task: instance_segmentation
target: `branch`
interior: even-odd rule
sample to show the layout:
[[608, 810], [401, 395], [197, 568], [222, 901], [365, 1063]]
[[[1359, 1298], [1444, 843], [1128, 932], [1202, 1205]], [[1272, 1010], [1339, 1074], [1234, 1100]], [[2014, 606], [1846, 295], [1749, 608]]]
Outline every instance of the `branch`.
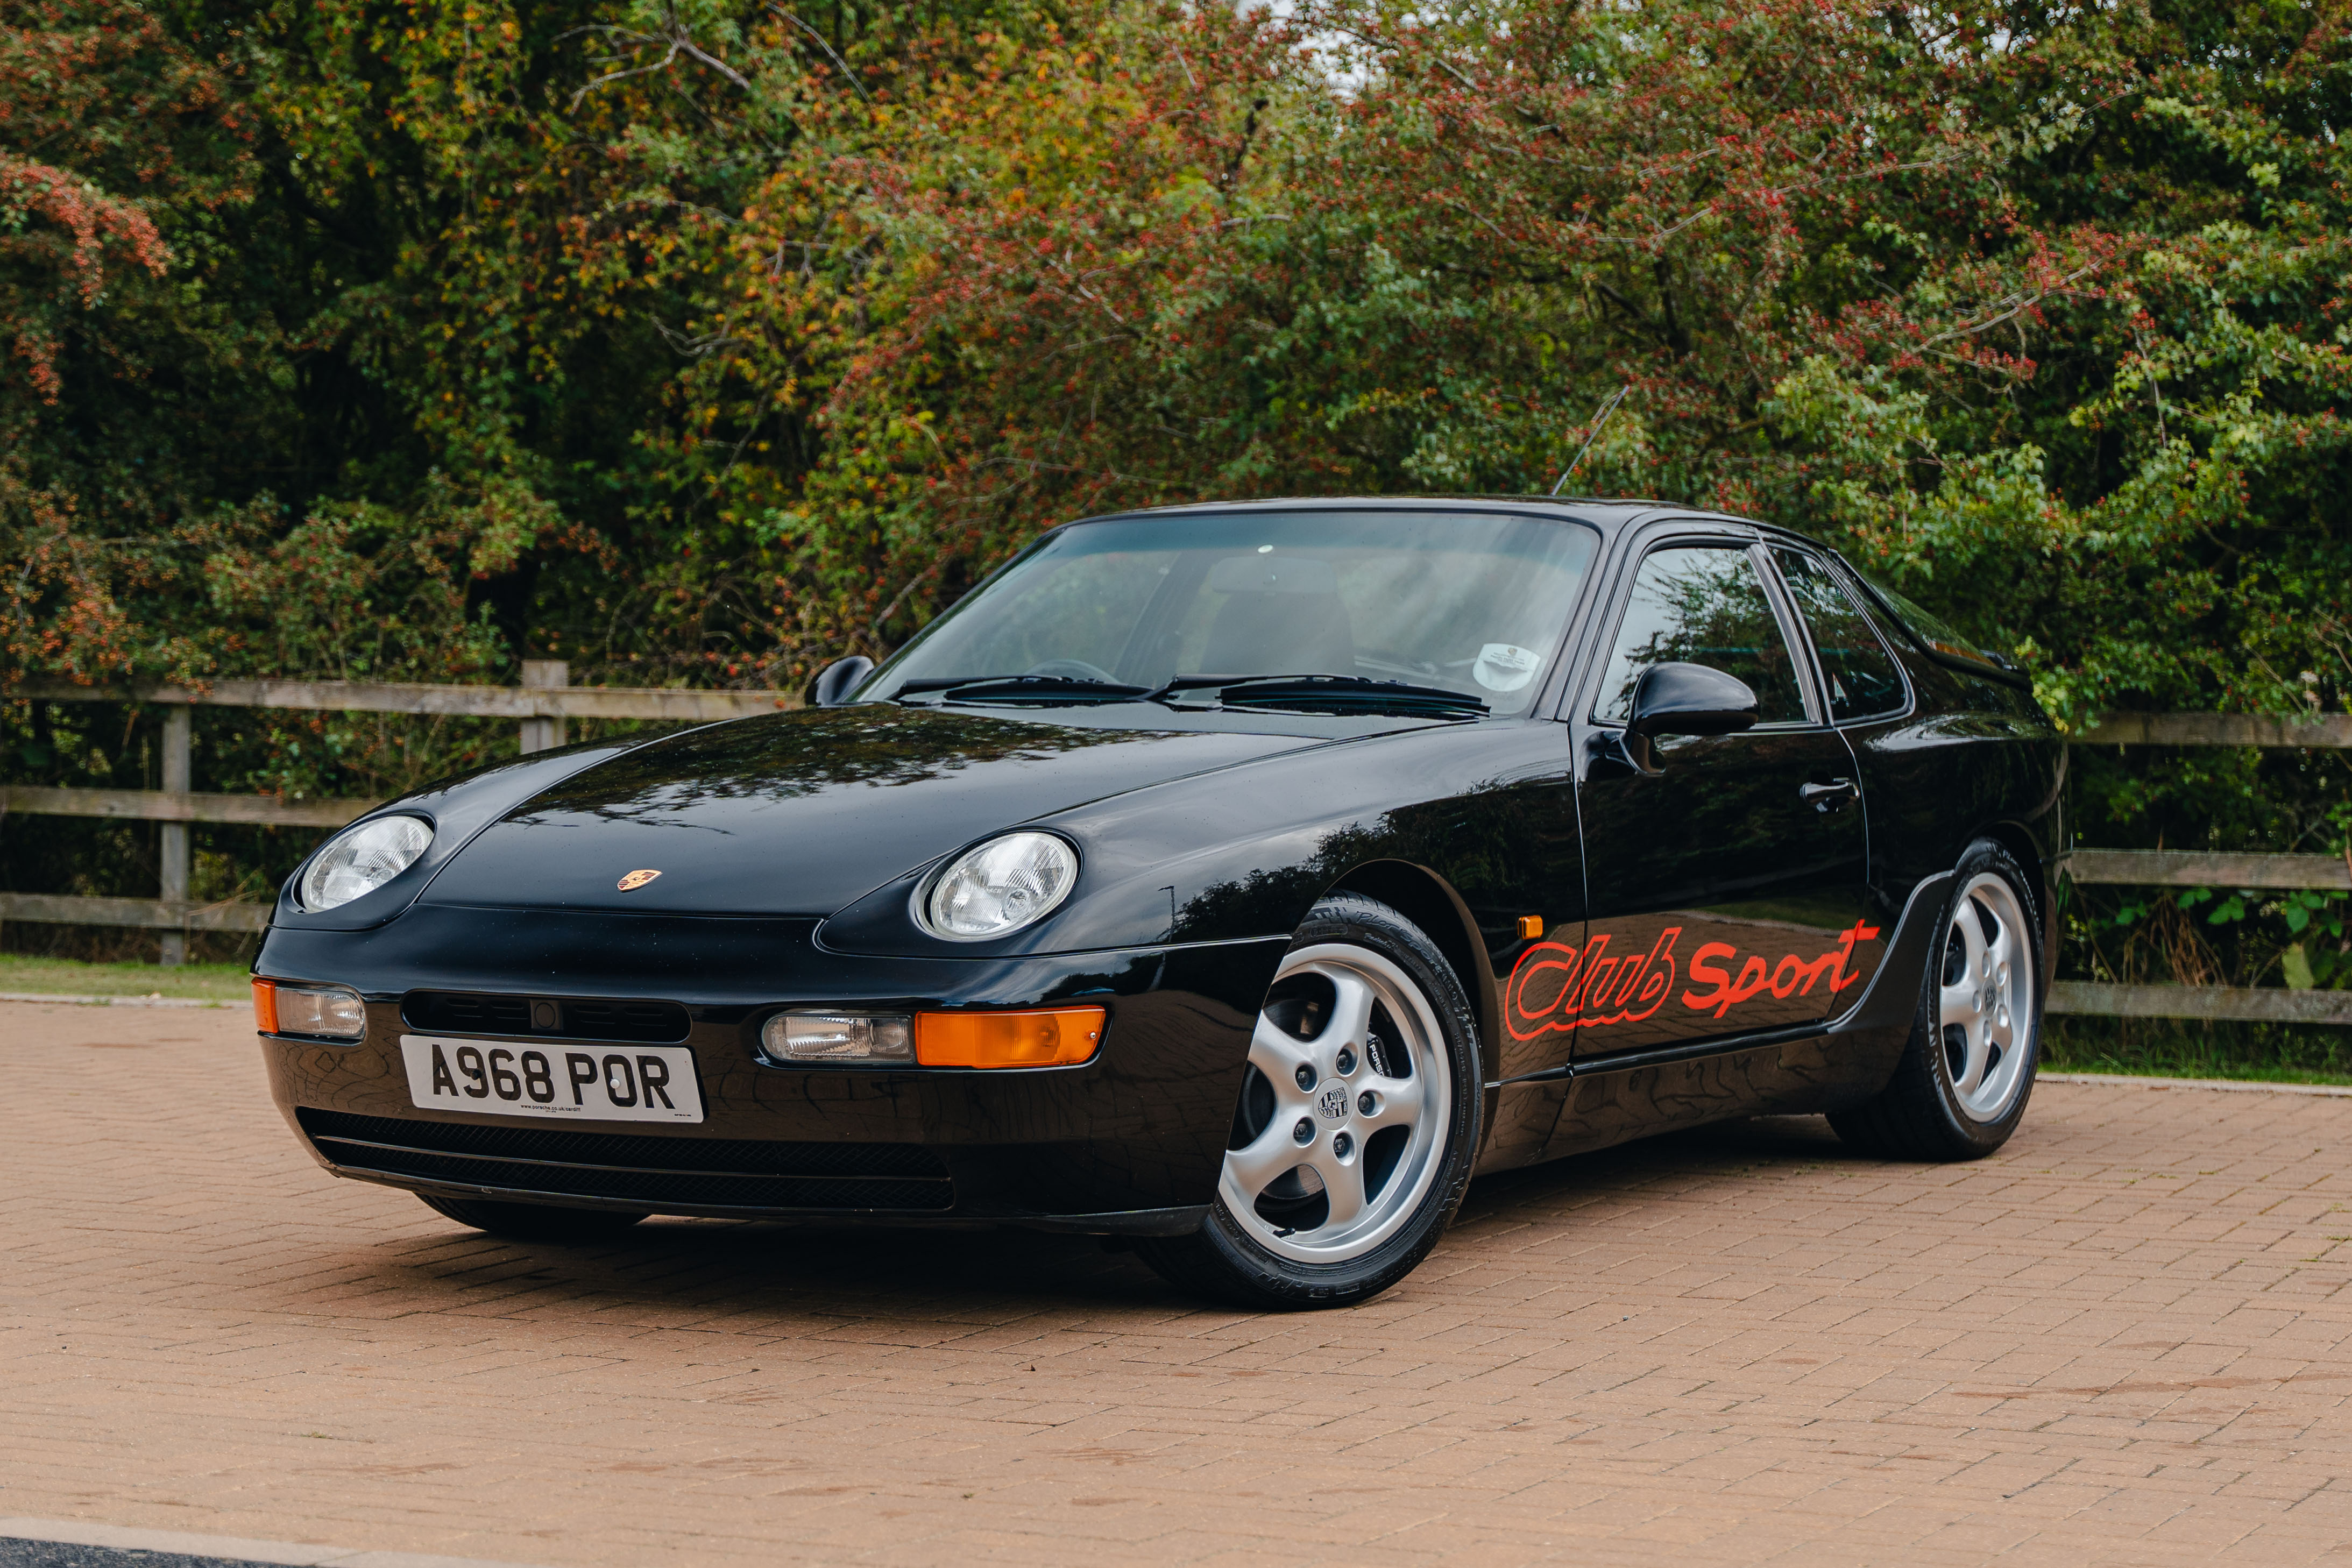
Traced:
[[589, 91], [614, 81], [663, 70], [682, 53], [716, 71], [748, 94], [753, 91], [752, 84], [744, 76], [696, 44], [677, 13], [674, 2], [664, 5], [666, 29], [660, 34], [643, 34], [614, 25], [591, 25], [571, 29], [559, 37], [558, 42], [584, 34], [604, 34], [642, 47], [666, 43], [669, 46], [661, 59], [652, 64], [608, 73], [583, 85], [574, 95], [571, 106], [574, 110]]
[[767, 8], [808, 34], [834, 62], [845, 78], [869, 106], [872, 100], [855, 74], [822, 34], [798, 16], [771, 3]]
[[2099, 263], [2087, 264], [2053, 284], [2025, 296], [2011, 296], [2005, 302], [2009, 307], [2000, 314], [1980, 321], [1953, 329], [1927, 339], [1913, 347], [1915, 351], [1924, 350], [1946, 340], [1981, 332], [2020, 317], [2044, 299], [2079, 279], [2099, 270]]

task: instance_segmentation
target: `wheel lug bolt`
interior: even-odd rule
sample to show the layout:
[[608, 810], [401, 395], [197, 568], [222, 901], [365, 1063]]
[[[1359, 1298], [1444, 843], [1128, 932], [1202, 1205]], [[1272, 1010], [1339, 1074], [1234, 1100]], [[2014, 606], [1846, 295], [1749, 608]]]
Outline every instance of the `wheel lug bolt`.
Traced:
[[1312, 1065], [1301, 1064], [1296, 1069], [1295, 1079], [1299, 1088], [1303, 1091], [1312, 1090], [1317, 1081], [1317, 1074]]
[[1379, 1107], [1378, 1096], [1372, 1092], [1367, 1091], [1359, 1095], [1358, 1107], [1360, 1113], [1368, 1116], [1374, 1114]]
[[1336, 1134], [1333, 1141], [1333, 1151], [1336, 1156], [1345, 1160], [1352, 1153], [1353, 1142], [1351, 1135], [1344, 1131]]
[[1356, 1062], [1355, 1052], [1351, 1047], [1342, 1046], [1337, 1054], [1335, 1066], [1338, 1071], [1342, 1075], [1349, 1074], [1355, 1070]]
[[1305, 1145], [1312, 1141], [1314, 1134], [1313, 1125], [1311, 1120], [1302, 1116], [1297, 1123], [1293, 1131], [1294, 1142], [1301, 1145]]

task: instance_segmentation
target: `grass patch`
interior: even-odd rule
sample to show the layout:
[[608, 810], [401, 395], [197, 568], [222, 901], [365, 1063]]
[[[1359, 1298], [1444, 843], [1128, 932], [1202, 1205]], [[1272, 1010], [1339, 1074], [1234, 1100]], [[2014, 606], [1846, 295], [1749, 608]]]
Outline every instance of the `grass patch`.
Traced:
[[249, 974], [245, 966], [233, 964], [194, 964], [174, 967], [132, 962], [99, 963], [0, 953], [0, 991], [78, 996], [160, 996], [242, 1003], [250, 997]]
[[2042, 1065], [2047, 1071], [2352, 1085], [2352, 1028], [2152, 1019], [2114, 1019], [2068, 1015], [2045, 1019]]

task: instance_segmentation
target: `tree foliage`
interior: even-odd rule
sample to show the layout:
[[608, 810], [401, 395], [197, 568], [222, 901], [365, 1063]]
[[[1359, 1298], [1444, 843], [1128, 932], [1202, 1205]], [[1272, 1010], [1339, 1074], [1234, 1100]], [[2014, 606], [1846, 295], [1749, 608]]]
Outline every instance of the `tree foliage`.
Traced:
[[[1463, 1], [1317, 0], [1276, 10], [1150, 0], [961, 0], [796, 9], [764, 0], [29, 0], [0, 39], [0, 625], [7, 674], [196, 678], [242, 673], [500, 681], [525, 653], [570, 658], [580, 680], [793, 685], [840, 652], [886, 652], [1040, 527], [1115, 506], [1310, 492], [1519, 492], [1548, 487], [1610, 392], [1629, 388], [1574, 487], [1734, 508], [1812, 530], [2032, 666], [2063, 723], [2116, 707], [2342, 711], [2352, 686], [2345, 444], [2347, 33], [2335, 0], [1887, 5], [1881, 0]], [[2105, 841], [2335, 846], [2352, 827], [2341, 760], [2276, 757], [2087, 768], [2088, 831]], [[215, 786], [380, 791], [479, 754], [488, 737], [392, 720], [225, 727], [206, 754]], [[132, 748], [22, 708], [18, 775], [111, 779]]]

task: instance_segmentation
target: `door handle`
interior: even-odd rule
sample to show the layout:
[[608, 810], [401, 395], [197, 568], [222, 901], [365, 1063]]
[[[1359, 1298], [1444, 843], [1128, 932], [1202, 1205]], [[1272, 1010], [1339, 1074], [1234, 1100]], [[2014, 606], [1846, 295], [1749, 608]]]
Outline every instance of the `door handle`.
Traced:
[[1850, 779], [1839, 778], [1826, 783], [1808, 782], [1801, 785], [1799, 794], [1801, 801], [1824, 813], [1840, 810], [1849, 800], [1859, 800], [1861, 792], [1858, 785]]

